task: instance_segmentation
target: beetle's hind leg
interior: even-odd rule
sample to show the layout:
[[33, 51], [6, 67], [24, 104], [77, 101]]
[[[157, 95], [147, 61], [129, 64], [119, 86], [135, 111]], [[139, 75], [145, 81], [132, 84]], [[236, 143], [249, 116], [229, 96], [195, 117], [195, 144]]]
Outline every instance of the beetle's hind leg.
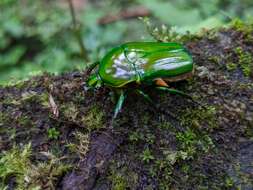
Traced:
[[156, 89], [168, 92], [171, 94], [179, 95], [185, 97], [190, 100], [195, 104], [203, 108], [204, 108], [206, 107], [202, 105], [198, 102], [193, 99], [193, 97], [179, 90], [178, 90], [171, 88], [165, 87], [161, 86], [163, 87], [156, 87]]
[[150, 103], [154, 105], [155, 105], [153, 101], [148, 94], [144, 93], [142, 90], [136, 89], [136, 91], [135, 89], [136, 93], [144, 97], [145, 101], [146, 100]]
[[141, 90], [138, 90], [137, 88], [136, 92], [140, 95], [144, 97], [144, 99], [148, 101], [155, 109], [156, 110], [159, 112], [164, 113], [162, 114], [166, 114], [168, 115], [174, 119], [178, 118], [172, 113], [167, 110], [168, 111], [164, 111], [159, 108], [155, 102], [154, 104], [154, 102], [150, 97], [149, 95], [145, 93]]

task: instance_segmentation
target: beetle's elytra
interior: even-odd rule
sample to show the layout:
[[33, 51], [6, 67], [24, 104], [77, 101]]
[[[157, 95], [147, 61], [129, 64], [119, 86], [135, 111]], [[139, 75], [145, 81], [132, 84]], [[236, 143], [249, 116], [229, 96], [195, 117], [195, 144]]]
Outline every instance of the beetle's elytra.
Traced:
[[147, 98], [147, 96], [140, 90], [142, 85], [142, 84], [158, 86], [160, 90], [165, 90], [169, 92], [183, 95], [183, 93], [174, 89], [168, 88], [167, 82], [183, 80], [190, 76], [193, 70], [193, 61], [191, 56], [184, 46], [178, 43], [145, 42], [129, 42], [114, 48], [106, 54], [99, 64], [97, 72], [88, 79], [88, 84], [92, 86], [100, 81], [105, 85], [112, 87], [116, 89], [121, 89], [119, 100], [116, 107], [114, 116], [116, 117], [126, 96], [126, 89], [129, 83], [134, 83], [139, 84], [140, 88], [136, 90]]

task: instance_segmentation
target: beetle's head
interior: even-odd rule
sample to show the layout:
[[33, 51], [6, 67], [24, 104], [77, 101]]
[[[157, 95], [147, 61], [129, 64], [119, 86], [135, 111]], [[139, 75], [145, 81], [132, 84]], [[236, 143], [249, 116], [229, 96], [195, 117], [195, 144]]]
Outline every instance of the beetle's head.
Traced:
[[102, 81], [100, 77], [97, 73], [92, 74], [90, 77], [89, 77], [87, 81], [88, 87], [92, 87], [97, 88], [101, 86], [102, 85]]

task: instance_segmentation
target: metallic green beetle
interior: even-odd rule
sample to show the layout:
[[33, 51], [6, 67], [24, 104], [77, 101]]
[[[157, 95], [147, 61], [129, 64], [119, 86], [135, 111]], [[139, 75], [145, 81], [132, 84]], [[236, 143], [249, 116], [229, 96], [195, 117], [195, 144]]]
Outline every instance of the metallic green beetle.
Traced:
[[[100, 63], [97, 71], [88, 78], [88, 86], [95, 86], [102, 83], [118, 92], [119, 97], [114, 112], [114, 117], [115, 119], [122, 107], [124, 101], [129, 91], [133, 89], [139, 94], [145, 97], [148, 101], [152, 102], [148, 95], [141, 90], [143, 86], [155, 86], [156, 89], [163, 90], [175, 94], [179, 94], [185, 96], [189, 96], [184, 93], [175, 89], [170, 88], [166, 82], [174, 82], [186, 79], [186, 78], [190, 77], [193, 71], [193, 61], [191, 56], [187, 50], [181, 44], [175, 43], [147, 42], [129, 42], [114, 48], [105, 55]], [[91, 67], [95, 68], [96, 64]]]

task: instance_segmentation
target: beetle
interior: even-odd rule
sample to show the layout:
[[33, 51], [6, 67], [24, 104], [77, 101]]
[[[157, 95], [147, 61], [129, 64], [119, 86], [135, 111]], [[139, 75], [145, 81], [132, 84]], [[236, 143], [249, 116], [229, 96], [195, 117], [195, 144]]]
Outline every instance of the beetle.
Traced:
[[150, 102], [153, 102], [148, 95], [143, 92], [143, 86], [154, 86], [156, 89], [166, 91], [170, 93], [182, 95], [191, 98], [190, 96], [178, 90], [169, 87], [168, 83], [180, 81], [189, 78], [193, 72], [193, 60], [191, 55], [185, 47], [181, 44], [172, 42], [168, 43], [158, 42], [128, 42], [112, 49], [102, 58], [101, 62], [93, 64], [91, 67], [91, 71], [98, 65], [98, 70], [87, 79], [88, 86], [95, 86], [103, 84], [114, 90], [118, 95], [118, 99], [114, 110], [114, 114], [113, 118], [116, 118], [122, 107], [124, 101], [131, 90], [134, 90]]

